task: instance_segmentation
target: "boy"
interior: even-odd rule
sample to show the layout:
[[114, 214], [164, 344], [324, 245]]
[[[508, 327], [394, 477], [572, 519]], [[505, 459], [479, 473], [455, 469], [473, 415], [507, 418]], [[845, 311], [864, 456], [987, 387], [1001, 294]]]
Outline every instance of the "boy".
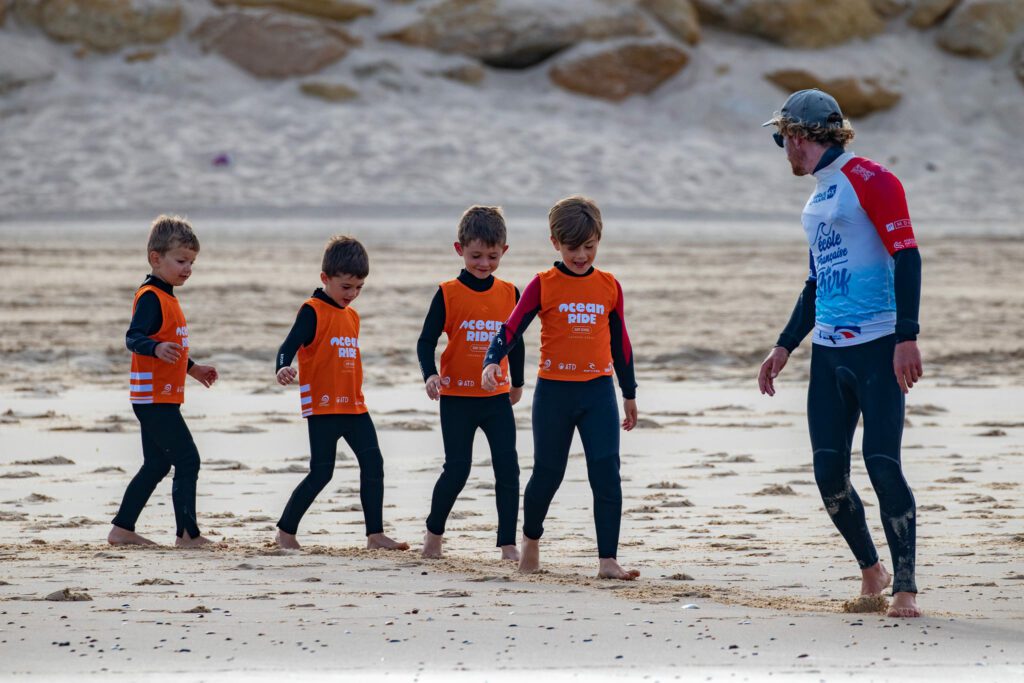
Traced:
[[184, 284], [189, 277], [200, 246], [189, 222], [176, 216], [161, 215], [152, 223], [147, 248], [151, 273], [135, 293], [132, 319], [126, 335], [126, 346], [131, 351], [130, 400], [141, 427], [144, 463], [128, 486], [108, 537], [109, 544], [155, 545], [152, 541], [135, 533], [135, 523], [157, 484], [174, 468], [172, 499], [176, 523], [176, 545], [180, 547], [199, 547], [213, 542], [201, 535], [196, 518], [196, 486], [200, 464], [199, 453], [181, 413], [186, 373], [208, 388], [218, 379], [215, 367], [197, 364], [190, 358], [188, 327], [173, 288]]
[[634, 373], [631, 348], [624, 320], [623, 290], [614, 277], [593, 267], [603, 227], [599, 208], [588, 198], [573, 196], [559, 201], [549, 212], [550, 240], [563, 259], [549, 270], [538, 274], [528, 285], [512, 314], [489, 345], [481, 380], [484, 389], [494, 388], [504, 372], [498, 362], [514, 348], [534, 316], [541, 316], [540, 364], [533, 405], [534, 469], [524, 493], [524, 520], [520, 572], [533, 573], [540, 568], [539, 545], [545, 516], [564, 475], [574, 431], [578, 429], [583, 444], [593, 496], [601, 578], [634, 580], [640, 572], [621, 568], [616, 559], [622, 504], [619, 458], [618, 413], [611, 376], [614, 368], [624, 400], [623, 430], [632, 430], [637, 422]]
[[[466, 210], [460, 220], [455, 250], [466, 265], [457, 278], [441, 283], [432, 301], [417, 346], [417, 353], [429, 398], [440, 401], [441, 430], [446, 455], [442, 472], [434, 488], [422, 555], [427, 558], [440, 558], [446, 520], [471, 471], [473, 438], [479, 427], [486, 435], [491, 451], [498, 519], [497, 542], [503, 560], [519, 560], [515, 537], [518, 513], [519, 471], [516, 447], [516, 428], [512, 407], [522, 398], [525, 351], [521, 343], [500, 363], [504, 373], [511, 371], [511, 388], [505, 379], [492, 390], [479, 388], [477, 377], [490, 340], [515, 306], [520, 294], [513, 284], [493, 277], [508, 246], [505, 220], [499, 207], [474, 206]], [[441, 372], [436, 370], [434, 354], [441, 331], [447, 333], [448, 342], [441, 358]]]
[[[296, 535], [299, 522], [317, 495], [333, 477], [338, 439], [343, 436], [356, 455], [360, 468], [360, 495], [364, 516], [368, 549], [406, 550], [409, 544], [394, 541], [383, 533], [383, 463], [374, 425], [363, 398], [361, 356], [359, 337], [360, 318], [350, 304], [358, 297], [369, 271], [368, 255], [362, 244], [352, 237], [336, 236], [328, 242], [323, 256], [321, 278], [324, 288], [318, 288], [300, 309], [293, 327], [279, 350], [276, 365], [277, 380], [282, 385], [292, 384], [298, 374], [300, 385], [301, 414], [307, 421], [311, 452], [310, 472], [293, 492], [278, 523], [277, 545], [286, 549], [300, 549]], [[299, 373], [289, 366], [297, 353]]]

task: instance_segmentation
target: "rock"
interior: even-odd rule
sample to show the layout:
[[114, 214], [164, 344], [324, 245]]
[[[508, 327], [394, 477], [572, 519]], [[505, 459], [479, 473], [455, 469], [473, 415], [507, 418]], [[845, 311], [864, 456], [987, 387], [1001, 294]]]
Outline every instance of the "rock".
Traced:
[[961, 0], [916, 0], [908, 20], [908, 24], [915, 27], [923, 29], [932, 27], [944, 19]]
[[1024, 43], [1022, 43], [1016, 50], [1011, 63], [1011, 67], [1022, 85], [1024, 85]]
[[444, 69], [426, 72], [428, 75], [441, 77], [469, 85], [477, 85], [483, 82], [486, 76], [486, 72], [484, 68], [474, 64], [467, 64]]
[[871, 5], [875, 12], [881, 17], [885, 19], [890, 19], [900, 15], [908, 9], [910, 0], [871, 0]]
[[134, 43], [161, 43], [180, 32], [183, 20], [183, 11], [178, 0], [16, 0], [15, 9], [22, 20], [38, 26], [48, 35], [58, 40], [76, 42], [100, 51], [114, 51]]
[[1009, 39], [1024, 20], [1024, 0], [964, 0], [953, 12], [943, 25], [937, 40], [939, 46], [950, 52], [964, 56], [979, 58], [990, 58], [1003, 51]]
[[[151, 61], [157, 57], [159, 53], [157, 50], [138, 50], [124, 55], [124, 61], [127, 63], [134, 63]], [[109, 431], [121, 431], [110, 428]], [[114, 427], [120, 427], [120, 425], [114, 425]]]
[[872, 7], [871, 0], [695, 0], [701, 21], [736, 32], [755, 35], [788, 47], [801, 48], [814, 48], [829, 47], [860, 37], [868, 37], [881, 31], [884, 25]]
[[342, 83], [334, 83], [318, 81], [307, 81], [300, 84], [300, 89], [303, 94], [330, 102], [342, 102], [354, 99], [358, 96], [358, 91]]
[[696, 9], [690, 0], [642, 0], [642, 6], [652, 14], [672, 33], [678, 38], [691, 45], [696, 45], [700, 40], [700, 28], [698, 15]]
[[203, 21], [191, 35], [205, 51], [215, 51], [255, 76], [267, 78], [282, 78], [312, 74], [345, 57], [351, 47], [360, 42], [339, 27], [326, 25], [316, 20], [271, 14], [257, 16], [236, 12], [229, 12]]
[[375, 9], [369, 5], [349, 0], [213, 0], [217, 6], [237, 6], [263, 8], [279, 8], [290, 12], [345, 22], [364, 16], [374, 15]]
[[0, 43], [0, 94], [33, 84], [50, 80], [54, 77], [55, 71], [51, 64], [44, 58], [31, 50], [31, 45], [22, 43], [22, 38], [13, 36], [5, 36]]
[[84, 592], [75, 593], [69, 588], [64, 588], [64, 589], [54, 592], [46, 596], [43, 600], [50, 601], [56, 601], [60, 602], [65, 601], [92, 601], [92, 597], [88, 594]]
[[549, 75], [553, 82], [567, 90], [615, 102], [623, 100], [633, 95], [650, 93], [682, 69], [689, 60], [689, 54], [674, 44], [663, 42], [646, 43], [621, 43], [611, 47], [597, 45], [593, 46], [596, 50], [580, 56], [575, 56], [563, 61], [552, 68]]
[[854, 118], [866, 116], [872, 113], [892, 108], [901, 100], [901, 93], [892, 86], [883, 84], [878, 77], [856, 77], [852, 76], [828, 78], [821, 78], [808, 71], [800, 69], [784, 69], [765, 74], [765, 78], [788, 93], [809, 88], [817, 88], [825, 91], [835, 97], [845, 115]]
[[617, 37], [649, 35], [652, 29], [641, 13], [630, 3], [613, 5], [591, 0], [580, 0], [570, 3], [539, 0], [444, 0], [423, 10], [419, 20], [400, 29], [384, 34], [380, 37], [413, 46], [430, 48], [441, 52], [462, 54], [479, 59], [489, 65], [502, 68], [527, 68], [543, 61], [558, 52], [585, 40], [600, 40]]

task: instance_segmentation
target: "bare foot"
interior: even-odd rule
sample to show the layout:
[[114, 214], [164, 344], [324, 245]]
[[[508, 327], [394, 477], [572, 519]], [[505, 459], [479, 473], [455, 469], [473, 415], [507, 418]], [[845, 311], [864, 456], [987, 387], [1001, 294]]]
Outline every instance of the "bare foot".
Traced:
[[115, 526], [113, 526], [107, 537], [107, 542], [112, 545], [157, 545], [156, 543], [134, 532]]
[[520, 554], [518, 548], [513, 544], [509, 545], [505, 545], [501, 546], [501, 560], [520, 561]]
[[367, 549], [403, 550], [409, 550], [409, 543], [395, 541], [382, 533], [378, 533], [367, 536]]
[[178, 548], [195, 549], [215, 544], [215, 542], [201, 535], [192, 539], [186, 530], [182, 536], [176, 539], [175, 544]]
[[861, 595], [880, 595], [891, 583], [891, 576], [879, 560], [875, 565], [862, 570], [862, 584]]
[[299, 550], [301, 547], [295, 534], [290, 534], [279, 529], [278, 529], [275, 540], [278, 547], [282, 549]]
[[922, 612], [916, 603], [916, 594], [908, 592], [896, 592], [893, 596], [893, 600], [887, 613], [888, 617], [909, 618], [922, 617]]
[[425, 533], [422, 552], [422, 557], [429, 559], [440, 559], [442, 555], [443, 536], [434, 534], [428, 530]]
[[628, 570], [621, 567], [615, 558], [601, 558], [599, 567], [598, 578], [615, 579], [629, 581], [634, 580], [640, 576], [640, 571], [632, 569]]
[[521, 543], [521, 556], [519, 561], [518, 572], [525, 574], [536, 573], [540, 568], [539, 539], [531, 539], [523, 535]]

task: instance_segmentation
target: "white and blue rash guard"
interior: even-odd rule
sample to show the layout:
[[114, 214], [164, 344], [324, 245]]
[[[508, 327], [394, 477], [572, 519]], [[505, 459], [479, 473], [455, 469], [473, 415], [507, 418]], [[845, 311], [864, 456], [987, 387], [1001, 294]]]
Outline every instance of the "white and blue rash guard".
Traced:
[[899, 251], [917, 247], [902, 185], [895, 175], [877, 163], [845, 151], [814, 172], [817, 183], [801, 214], [810, 249], [810, 268], [808, 283], [815, 283], [814, 308], [815, 317], [813, 343], [834, 346], [849, 346], [864, 343], [897, 332], [897, 309], [894, 282], [894, 258]]

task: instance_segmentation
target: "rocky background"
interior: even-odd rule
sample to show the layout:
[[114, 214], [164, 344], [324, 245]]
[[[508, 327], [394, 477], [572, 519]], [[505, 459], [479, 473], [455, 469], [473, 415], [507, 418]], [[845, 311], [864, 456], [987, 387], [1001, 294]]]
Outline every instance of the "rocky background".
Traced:
[[794, 88], [819, 87], [834, 93], [860, 133], [853, 148], [892, 167], [906, 183], [915, 214], [942, 220], [1000, 225], [1019, 219], [1024, 123], [1024, 0], [0, 0], [0, 217], [33, 217], [66, 213], [196, 209], [445, 206], [482, 201], [541, 206], [568, 192], [586, 191], [606, 204], [694, 215], [760, 216], [795, 212], [808, 187], [792, 179], [761, 124]]

